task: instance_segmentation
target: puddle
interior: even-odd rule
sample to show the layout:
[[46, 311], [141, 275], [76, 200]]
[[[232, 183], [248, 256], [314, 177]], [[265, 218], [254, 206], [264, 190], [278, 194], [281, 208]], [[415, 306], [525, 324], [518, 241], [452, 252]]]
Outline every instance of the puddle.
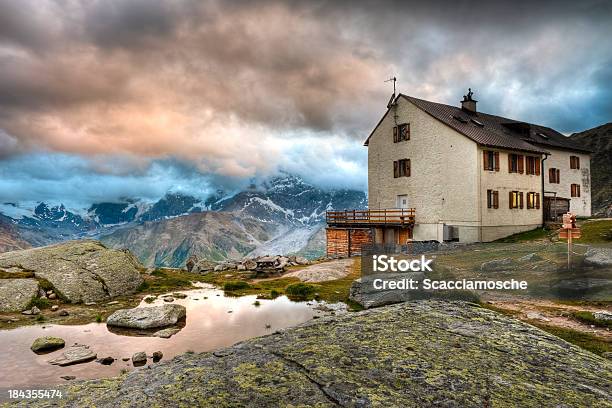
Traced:
[[[189, 295], [184, 299], [176, 299], [174, 303], [184, 305], [188, 311], [185, 325], [177, 334], [168, 339], [144, 336], [133, 333], [125, 335], [109, 331], [104, 323], [69, 326], [65, 325], [39, 325], [0, 331], [0, 387], [19, 387], [67, 383], [60, 376], [76, 376], [78, 380], [117, 376], [124, 370], [133, 370], [132, 361], [121, 361], [142, 350], [150, 357], [155, 351], [163, 351], [163, 361], [188, 351], [203, 352], [225, 347], [246, 339], [271, 333], [275, 330], [297, 325], [311, 319], [317, 312], [305, 302], [299, 303], [293, 302], [283, 296], [273, 300], [259, 300], [260, 306], [253, 306], [257, 296], [225, 297], [222, 291], [208, 286], [197, 289], [179, 292]], [[66, 340], [66, 347], [76, 343], [89, 345], [99, 358], [110, 356], [117, 360], [111, 365], [103, 365], [94, 361], [65, 367], [52, 366], [47, 361], [62, 355], [62, 350], [38, 356], [30, 350], [31, 343], [39, 336], [57, 336]], [[148, 304], [143, 301], [139, 307], [150, 307], [164, 304], [163, 298], [159, 297], [152, 303]], [[153, 364], [149, 358], [148, 364]]]

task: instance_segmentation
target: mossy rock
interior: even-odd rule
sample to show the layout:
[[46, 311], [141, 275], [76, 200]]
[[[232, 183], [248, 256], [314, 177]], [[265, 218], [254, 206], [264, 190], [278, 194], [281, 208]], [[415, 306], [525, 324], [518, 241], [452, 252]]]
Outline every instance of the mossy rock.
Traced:
[[45, 337], [40, 337], [35, 340], [31, 346], [31, 350], [35, 352], [44, 352], [56, 350], [65, 347], [65, 342], [62, 338], [50, 336], [43, 336]]

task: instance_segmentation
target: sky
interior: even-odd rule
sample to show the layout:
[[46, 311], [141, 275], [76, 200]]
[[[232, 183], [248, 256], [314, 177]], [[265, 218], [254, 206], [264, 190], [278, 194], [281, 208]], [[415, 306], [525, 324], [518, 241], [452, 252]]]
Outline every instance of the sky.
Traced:
[[456, 105], [471, 86], [481, 111], [550, 126], [568, 135], [612, 121], [612, 2], [608, 1], [332, 1], [282, 1], [26, 0], [0, 0], [0, 202], [48, 201], [80, 205], [133, 198], [155, 200], [168, 191], [181, 191], [204, 197], [219, 188], [230, 191], [283, 170], [298, 174], [321, 187], [367, 189], [367, 149], [361, 145], [385, 110], [393, 86], [384, 80], [396, 75], [400, 92], [432, 101]]

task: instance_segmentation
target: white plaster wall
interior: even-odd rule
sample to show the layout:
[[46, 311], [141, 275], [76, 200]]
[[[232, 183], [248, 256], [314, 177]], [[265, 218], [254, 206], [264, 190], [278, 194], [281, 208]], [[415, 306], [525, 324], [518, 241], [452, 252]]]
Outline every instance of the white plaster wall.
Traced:
[[[408, 195], [409, 207], [416, 209], [416, 225], [412, 235], [415, 240], [443, 240], [439, 224], [478, 226], [479, 221], [477, 176], [478, 150], [476, 143], [435, 119], [405, 99], [399, 97], [397, 108], [397, 117], [395, 121], [393, 108], [387, 115], [369, 140], [368, 155], [368, 196], [370, 209], [382, 209], [395, 208], [398, 195], [404, 194]], [[404, 158], [411, 159], [411, 177], [393, 178], [393, 161]], [[396, 123], [410, 123], [411, 140], [393, 143], [393, 128]], [[460, 239], [469, 243], [477, 239], [477, 234], [466, 233], [462, 234], [460, 228]]]
[[[545, 192], [556, 192], [558, 197], [566, 198], [570, 199], [570, 211], [577, 215], [586, 217], [591, 216], [591, 192], [590, 169], [590, 155], [560, 150], [547, 149], [551, 154], [545, 162]], [[548, 169], [555, 168], [560, 169], [560, 184], [555, 184], [549, 183]], [[570, 157], [571, 155], [580, 157], [580, 169], [570, 169]], [[581, 196], [572, 198], [571, 195], [571, 184], [580, 184], [581, 188]], [[547, 194], [547, 196], [552, 196], [552, 194]]]
[[[541, 156], [536, 154], [489, 148], [479, 148], [478, 163], [480, 171], [480, 198], [479, 203], [481, 211], [482, 228], [480, 241], [490, 241], [521, 232], [537, 228], [542, 224], [543, 214], [543, 200], [541, 190], [541, 175], [531, 175], [516, 173], [509, 173], [508, 168], [508, 156], [513, 153], [525, 156]], [[489, 171], [483, 169], [483, 150], [490, 150], [499, 152], [500, 163], [498, 171]], [[524, 209], [509, 209], [509, 194], [510, 190], [523, 192]], [[499, 209], [487, 208], [487, 193], [488, 189], [499, 191]], [[527, 192], [540, 193], [540, 209], [527, 209]], [[524, 167], [526, 171], [526, 158], [524, 157]]]

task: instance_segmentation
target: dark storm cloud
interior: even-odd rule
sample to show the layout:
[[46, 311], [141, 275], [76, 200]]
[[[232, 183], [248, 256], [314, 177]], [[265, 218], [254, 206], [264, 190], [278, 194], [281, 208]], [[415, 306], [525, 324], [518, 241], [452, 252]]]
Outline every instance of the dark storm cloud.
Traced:
[[[384, 111], [392, 87], [382, 81], [396, 74], [400, 92], [445, 103], [456, 104], [468, 86], [476, 90], [480, 110], [551, 126], [568, 133], [599, 125], [612, 117], [611, 65], [612, 3], [605, 1], [428, 1], [165, 1], [125, 0], [69, 1], [0, 1], [0, 158], [44, 150], [88, 157], [93, 166], [81, 171], [104, 174], [118, 164], [107, 158], [125, 155], [135, 158], [121, 168], [136, 175], [152, 161], [177, 160], [231, 184], [283, 167], [304, 173], [335, 174], [333, 182], [344, 179], [357, 186], [364, 175], [363, 155], [355, 151]], [[309, 151], [304, 140], [326, 154], [324, 165]]]

